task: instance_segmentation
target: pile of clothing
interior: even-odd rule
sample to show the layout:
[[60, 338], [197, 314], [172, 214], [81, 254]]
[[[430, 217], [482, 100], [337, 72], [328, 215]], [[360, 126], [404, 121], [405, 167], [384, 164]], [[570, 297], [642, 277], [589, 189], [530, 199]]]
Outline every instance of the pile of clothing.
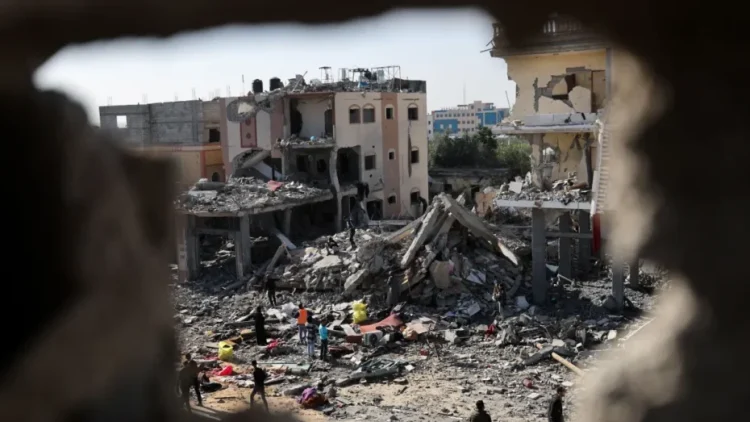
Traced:
[[302, 407], [308, 409], [315, 409], [327, 404], [328, 400], [326, 396], [315, 387], [311, 387], [304, 390], [298, 400]]

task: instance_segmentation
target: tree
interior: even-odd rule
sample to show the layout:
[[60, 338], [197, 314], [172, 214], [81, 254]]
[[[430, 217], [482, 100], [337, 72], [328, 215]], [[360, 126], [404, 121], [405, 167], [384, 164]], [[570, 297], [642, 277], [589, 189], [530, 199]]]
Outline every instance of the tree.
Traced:
[[516, 176], [524, 177], [531, 169], [531, 146], [525, 142], [519, 142], [515, 143], [503, 144], [497, 148], [497, 158], [502, 167], [506, 168], [508, 171], [508, 176], [512, 178]]
[[498, 142], [494, 135], [489, 127], [485, 126], [481, 126], [477, 132], [474, 136], [478, 141], [479, 143], [483, 145], [486, 151], [493, 151], [497, 150], [498, 146]]
[[466, 134], [452, 138], [446, 134], [439, 134], [430, 144], [430, 165], [435, 167], [452, 168], [496, 168], [500, 166], [496, 155], [495, 148], [492, 148], [492, 143], [486, 140], [483, 142], [479, 137]]

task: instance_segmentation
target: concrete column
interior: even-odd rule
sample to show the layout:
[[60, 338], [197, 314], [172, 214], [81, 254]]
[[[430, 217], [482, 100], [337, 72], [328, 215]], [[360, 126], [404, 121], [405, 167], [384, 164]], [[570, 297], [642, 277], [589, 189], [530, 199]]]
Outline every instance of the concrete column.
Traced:
[[[567, 237], [561, 237], [559, 240], [559, 274], [569, 279], [572, 279], [572, 269], [571, 242], [571, 238]], [[559, 218], [559, 230], [561, 234], [570, 233], [571, 229], [571, 217], [569, 212], [563, 212]]]
[[341, 232], [343, 223], [342, 206], [342, 194], [337, 172], [337, 149], [333, 148], [330, 153], [329, 164], [329, 172], [331, 184], [333, 186], [334, 194], [334, 199], [336, 202], [336, 215], [335, 228], [337, 232]]
[[239, 231], [235, 232], [234, 238], [236, 259], [236, 269], [238, 279], [243, 279], [247, 275], [249, 275], [251, 264], [250, 222], [250, 216], [247, 215], [239, 217]]
[[624, 290], [625, 268], [624, 264], [621, 260], [613, 259], [612, 266], [613, 277], [612, 296], [614, 297], [617, 308], [620, 312], [624, 307]]
[[[590, 271], [591, 245], [591, 239], [581, 239], [578, 240], [578, 271], [582, 278], [587, 277]], [[580, 234], [592, 234], [591, 228], [590, 213], [586, 211], [578, 211], [579, 229]]]
[[546, 223], [544, 210], [540, 208], [534, 208], [532, 211], [532, 280], [533, 300], [536, 305], [543, 305], [546, 300], [546, 294], [548, 286], [548, 282], [546, 274], [546, 252], [547, 243], [545, 233]]
[[639, 284], [639, 264], [640, 262], [638, 257], [634, 257], [631, 261], [629, 265], [630, 271], [629, 273], [630, 277], [630, 283], [632, 287], [637, 287]]
[[175, 226], [177, 255], [178, 275], [178, 281], [183, 282], [181, 281], [191, 280], [192, 275], [188, 263], [188, 244], [187, 240], [188, 220], [188, 216], [183, 214], [177, 214], [175, 221]]
[[543, 134], [533, 134], [531, 137], [532, 154], [531, 159], [531, 172], [532, 182], [536, 187], [541, 189], [544, 187], [543, 164]]
[[195, 230], [197, 217], [188, 214], [185, 232], [186, 255], [188, 272], [188, 280], [196, 280], [200, 271], [200, 245], [198, 236]]
[[288, 237], [291, 237], [291, 232], [292, 212], [292, 208], [284, 210], [283, 215], [283, 225], [282, 230], [284, 234]]
[[292, 173], [291, 168], [292, 152], [291, 148], [282, 148], [281, 152], [282, 154], [282, 172], [284, 177], [288, 176]]

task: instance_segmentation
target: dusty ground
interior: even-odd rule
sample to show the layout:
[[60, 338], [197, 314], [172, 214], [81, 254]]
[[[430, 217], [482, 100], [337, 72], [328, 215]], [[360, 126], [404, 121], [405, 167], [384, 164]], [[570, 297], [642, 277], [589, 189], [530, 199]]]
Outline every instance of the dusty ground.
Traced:
[[[420, 350], [427, 348], [422, 344], [406, 342], [396, 345], [381, 357], [404, 361], [414, 366], [413, 371], [405, 371], [398, 377], [337, 388], [338, 398], [332, 402], [336, 409], [328, 416], [317, 410], [303, 410], [293, 398], [283, 397], [279, 391], [302, 382], [316, 382], [325, 377], [332, 381], [346, 376], [357, 366], [344, 357], [330, 366], [317, 361], [307, 376], [287, 376], [287, 382], [269, 388], [269, 403], [273, 411], [291, 411], [305, 421], [317, 421], [331, 418], [340, 420], [417, 421], [452, 421], [469, 417], [476, 401], [482, 399], [494, 420], [513, 421], [545, 421], [547, 403], [555, 388], [563, 383], [572, 387], [566, 405], [566, 413], [570, 414], [575, 406], [577, 378], [572, 372], [550, 359], [524, 367], [515, 367], [520, 358], [535, 352], [533, 346], [524, 343], [501, 347], [495, 344], [495, 337], [486, 338], [476, 332], [465, 344], [440, 346], [440, 358], [432, 349], [429, 356], [420, 356]], [[557, 293], [560, 299], [555, 307], [536, 311], [535, 320], [560, 319], [574, 315], [590, 324], [591, 335], [616, 331], [618, 336], [581, 351], [570, 360], [583, 369], [592, 369], [602, 362], [602, 352], [622, 347], [622, 340], [652, 319], [650, 312], [656, 301], [656, 295], [628, 290], [627, 295], [638, 308], [621, 316], [611, 315], [597, 304], [610, 292], [612, 282], [604, 280], [559, 287]], [[217, 301], [206, 297], [202, 287], [189, 284], [175, 286], [175, 298], [195, 304], [195, 309], [206, 311], [206, 316], [200, 318], [220, 327], [219, 321], [242, 314], [227, 309], [250, 309], [263, 296], [256, 293], [239, 294]], [[286, 333], [291, 352], [281, 357], [263, 357], [262, 349], [253, 344], [243, 344], [236, 351], [235, 369], [246, 372], [245, 364], [252, 360], [306, 363], [303, 346], [298, 344], [294, 332]], [[251, 388], [238, 388], [232, 379], [214, 378], [226, 387], [222, 391], [205, 394], [205, 408], [231, 412], [247, 406]], [[206, 358], [214, 357], [215, 353], [199, 345], [217, 339], [217, 333], [204, 331], [205, 326], [182, 326], [181, 339], [186, 348]], [[331, 296], [300, 293], [283, 293], [278, 303], [301, 300], [313, 305], [334, 300]], [[532, 381], [532, 389], [523, 386], [525, 378]], [[654, 287], [657, 292], [664, 286], [660, 284]], [[220, 308], [223, 316], [215, 314]]]
[[[198, 407], [195, 400], [191, 401], [194, 412], [208, 417], [218, 419], [222, 414], [229, 413], [234, 413], [245, 409], [249, 407], [249, 399], [250, 389], [240, 388], [232, 384], [227, 384], [225, 389], [215, 393], [203, 394], [203, 407]], [[327, 419], [320, 411], [301, 409], [293, 398], [286, 397], [274, 396], [274, 387], [268, 387], [269, 394], [267, 398], [270, 411], [276, 413], [280, 412], [287, 413], [294, 413], [297, 418], [302, 422], [321, 422]], [[255, 403], [262, 407], [262, 401]]]

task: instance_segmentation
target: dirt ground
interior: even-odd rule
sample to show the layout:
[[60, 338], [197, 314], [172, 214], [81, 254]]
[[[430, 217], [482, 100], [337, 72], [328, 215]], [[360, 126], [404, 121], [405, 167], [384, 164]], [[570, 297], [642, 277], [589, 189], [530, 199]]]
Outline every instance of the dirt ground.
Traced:
[[[330, 402], [337, 408], [329, 417], [319, 410], [302, 409], [294, 398], [282, 396], [281, 391], [289, 387], [289, 383], [267, 387], [269, 407], [272, 412], [290, 412], [304, 422], [315, 422], [333, 419], [344, 421], [370, 420], [381, 421], [447, 421], [465, 420], [472, 412], [477, 400], [483, 400], [490, 415], [496, 420], [515, 422], [544, 420], [546, 403], [555, 388], [541, 375], [538, 386], [519, 395], [516, 388], [526, 375], [519, 374], [510, 378], [501, 374], [500, 366], [484, 360], [478, 365], [462, 368], [459, 361], [453, 366], [448, 356], [440, 360], [432, 356], [421, 361], [422, 370], [415, 370], [399, 378], [368, 382], [337, 388], [337, 397]], [[221, 382], [224, 388], [216, 393], [203, 393], [204, 407], [195, 407], [195, 411], [210, 418], [218, 418], [221, 414], [236, 412], [248, 407], [251, 388], [242, 388], [220, 377], [214, 377], [215, 381]], [[529, 400], [525, 396], [531, 392], [541, 394], [535, 403], [524, 406], [519, 404]], [[250, 369], [243, 365], [234, 365], [235, 370], [241, 373], [248, 373]], [[303, 377], [297, 381], [317, 378], [314, 371], [310, 377]], [[574, 376], [570, 374], [569, 380], [575, 381]], [[262, 406], [262, 402], [256, 400], [256, 405]]]
[[[248, 388], [239, 388], [233, 384], [225, 384], [226, 388], [214, 393], [203, 394], [203, 407], [198, 407], [196, 400], [191, 400], [191, 404], [194, 412], [212, 419], [219, 419], [222, 414], [231, 413], [236, 413], [249, 407], [249, 396], [252, 390]], [[326, 417], [320, 412], [315, 410], [302, 409], [294, 398], [280, 396], [274, 387], [269, 386], [267, 399], [269, 406], [269, 410], [274, 413], [292, 413], [302, 422], [321, 422], [326, 421]], [[256, 405], [262, 407], [263, 404], [259, 397], [256, 397]]]

